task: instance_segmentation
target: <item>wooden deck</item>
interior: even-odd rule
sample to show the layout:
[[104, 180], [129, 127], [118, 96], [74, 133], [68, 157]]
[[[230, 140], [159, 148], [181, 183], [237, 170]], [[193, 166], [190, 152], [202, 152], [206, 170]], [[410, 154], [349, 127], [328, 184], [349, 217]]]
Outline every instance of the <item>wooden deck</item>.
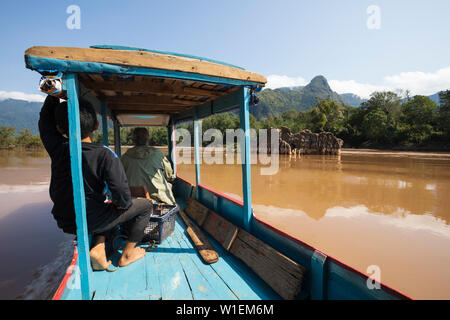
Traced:
[[[179, 216], [177, 215], [175, 232], [154, 251], [147, 253], [144, 259], [124, 268], [120, 268], [115, 272], [93, 272], [93, 287], [95, 291], [94, 299], [111, 299], [158, 300], [162, 299], [177, 300], [234, 300], [238, 299], [249, 300], [255, 300], [282, 299], [277, 294], [245, 265], [226, 251], [213, 239], [209, 238], [220, 257], [219, 262], [209, 265], [204, 263], [186, 234], [186, 227]], [[64, 299], [81, 299], [79, 290], [70, 290]], [[113, 263], [117, 265], [118, 257], [114, 257]]]

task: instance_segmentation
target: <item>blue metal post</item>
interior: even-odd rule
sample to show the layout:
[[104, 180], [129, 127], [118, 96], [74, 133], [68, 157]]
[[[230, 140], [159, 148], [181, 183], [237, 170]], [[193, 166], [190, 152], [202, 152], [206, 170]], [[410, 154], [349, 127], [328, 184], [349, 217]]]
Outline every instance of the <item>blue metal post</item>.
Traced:
[[109, 146], [108, 135], [108, 130], [107, 111], [107, 103], [103, 101], [101, 105], [102, 119], [102, 131], [103, 143], [105, 146]]
[[87, 224], [84, 186], [82, 168], [82, 157], [81, 136], [78, 93], [78, 84], [77, 77], [74, 73], [64, 74], [63, 83], [67, 92], [68, 102], [69, 134], [69, 145], [70, 151], [71, 171], [73, 187], [74, 204], [76, 217], [78, 252], [78, 262], [80, 270], [82, 300], [91, 300], [91, 272], [89, 252], [88, 228]]
[[120, 130], [120, 126], [116, 118], [114, 121], [114, 142], [115, 152], [119, 158], [120, 156], [121, 158], [121, 145]]
[[194, 159], [196, 175], [196, 185], [197, 187], [200, 183], [200, 138], [198, 119], [198, 108], [194, 106], [194, 124], [193, 122], [194, 128]]
[[172, 165], [173, 171], [175, 176], [177, 174], [176, 157], [176, 134], [175, 127], [172, 117], [171, 119], [168, 126], [168, 157]]
[[250, 128], [249, 109], [249, 105], [250, 97], [249, 88], [244, 87], [240, 89], [242, 93], [241, 94], [239, 99], [240, 113], [240, 124], [241, 128], [244, 132], [244, 146], [241, 146], [242, 168], [243, 194], [243, 200], [244, 204], [243, 211], [243, 222], [244, 228], [249, 232], [251, 228], [251, 223], [253, 216], [251, 201], [251, 177], [250, 144]]
[[311, 259], [312, 282], [311, 295], [311, 299], [316, 300], [326, 300], [327, 294], [326, 286], [327, 260], [327, 256], [320, 251], [316, 250], [313, 255]]

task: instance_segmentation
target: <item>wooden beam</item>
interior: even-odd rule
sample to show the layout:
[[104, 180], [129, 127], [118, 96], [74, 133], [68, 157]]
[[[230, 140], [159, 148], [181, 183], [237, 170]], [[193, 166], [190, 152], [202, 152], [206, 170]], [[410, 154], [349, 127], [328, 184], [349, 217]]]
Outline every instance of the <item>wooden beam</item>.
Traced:
[[254, 82], [264, 84], [268, 81], [264, 76], [251, 72], [221, 64], [198, 59], [145, 51], [122, 50], [67, 47], [54, 47], [34, 46], [25, 51], [25, 55], [30, 56], [55, 59], [88, 62], [137, 67], [184, 72], [189, 73]]
[[116, 97], [105, 96], [104, 99], [105, 100], [112, 104], [140, 105], [156, 105], [160, 104], [167, 105], [194, 106], [195, 105], [203, 104], [203, 102], [187, 100], [178, 99], [174, 99], [170, 97], [165, 96], [151, 95], [142, 95], [140, 96], [114, 96]]
[[183, 110], [169, 109], [156, 109], [136, 110], [116, 109], [114, 109], [112, 110], [114, 114], [138, 114], [136, 115], [143, 114], [141, 115], [150, 114], [177, 114]]
[[206, 207], [197, 201], [192, 198], [188, 198], [187, 201], [188, 206], [185, 209], [185, 211], [189, 216], [191, 218], [201, 227], [207, 218], [210, 213], [210, 210]]
[[193, 224], [181, 209], [178, 213], [183, 220], [186, 226], [186, 230], [192, 242], [195, 246], [201, 257], [205, 263], [210, 264], [217, 262], [219, 260], [219, 256], [215, 250], [213, 246], [209, 241], [200, 228]]
[[203, 225], [204, 230], [207, 232], [216, 240], [228, 251], [237, 236], [238, 232], [238, 228], [230, 222], [216, 213], [211, 210], [205, 221]]
[[143, 104], [139, 105], [137, 104], [133, 105], [125, 104], [108, 104], [109, 108], [112, 109], [134, 110], [141, 110], [145, 111], [151, 109], [171, 109], [184, 110], [188, 110], [192, 107], [187, 106], [175, 105], [158, 104], [154, 104], [148, 103], [150, 104]]
[[302, 266], [285, 256], [257, 238], [241, 229], [240, 229], [235, 240], [232, 244], [230, 250], [232, 254], [240, 259], [284, 299], [288, 300], [292, 300], [296, 298], [300, 292], [303, 281], [306, 276], [306, 269]]
[[176, 105], [152, 104], [143, 105], [113, 104], [108, 104], [108, 106], [111, 110], [115, 110], [115, 111], [119, 110], [125, 112], [131, 113], [132, 112], [139, 112], [144, 114], [146, 113], [150, 113], [153, 111], [163, 111], [167, 112], [174, 111], [180, 112], [186, 110], [188, 110], [193, 107], [186, 106]]
[[208, 97], [217, 97], [225, 94], [228, 92], [221, 92], [183, 86], [179, 84], [172, 85], [167, 83], [155, 83], [151, 78], [144, 78], [139, 81], [104, 81], [96, 82], [88, 80], [81, 81], [86, 88], [97, 91], [103, 90], [150, 94], [156, 94], [173, 96], [177, 96]]
[[207, 96], [213, 97], [217, 97], [225, 94], [228, 92], [222, 92], [209, 90], [205, 89], [189, 87], [184, 87], [183, 89], [184, 95], [189, 95], [198, 96], [209, 97]]

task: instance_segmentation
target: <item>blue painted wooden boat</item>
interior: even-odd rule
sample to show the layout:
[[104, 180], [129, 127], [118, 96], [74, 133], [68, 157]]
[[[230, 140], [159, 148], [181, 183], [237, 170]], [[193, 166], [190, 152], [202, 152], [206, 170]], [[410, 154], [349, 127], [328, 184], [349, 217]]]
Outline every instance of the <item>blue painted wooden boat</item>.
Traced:
[[205, 264], [200, 258], [195, 248], [187, 236], [185, 224], [177, 216], [174, 233], [155, 250], [147, 254], [145, 258], [113, 273], [92, 271], [89, 259], [89, 236], [87, 230], [83, 183], [81, 167], [81, 145], [78, 108], [78, 97], [82, 96], [90, 101], [102, 116], [104, 135], [104, 144], [108, 144], [107, 137], [108, 116], [113, 122], [114, 126], [116, 152], [120, 155], [120, 127], [127, 125], [163, 125], [167, 127], [169, 140], [169, 156], [176, 172], [175, 143], [175, 125], [186, 120], [194, 121], [195, 159], [199, 159], [198, 136], [198, 120], [217, 113], [238, 109], [242, 128], [245, 133], [242, 170], [243, 203], [200, 184], [200, 163], [196, 161], [196, 180], [192, 183], [178, 177], [173, 186], [174, 193], [180, 206], [184, 208], [189, 198], [193, 197], [200, 203], [297, 264], [306, 268], [306, 275], [296, 299], [410, 299], [407, 296], [381, 283], [378, 289], [370, 289], [367, 285], [368, 276], [254, 217], [251, 205], [249, 115], [250, 95], [264, 86], [266, 79], [262, 76], [228, 64], [199, 57], [158, 51], [116, 46], [94, 46], [90, 48], [32, 47], [25, 52], [26, 67], [41, 73], [61, 73], [68, 100], [69, 109], [71, 165], [77, 228], [77, 239], [71, 264], [53, 299], [211, 299], [220, 300], [249, 299], [258, 300], [281, 299], [279, 292], [275, 290], [247, 264], [224, 248], [212, 237], [208, 237], [221, 258], [215, 264]]

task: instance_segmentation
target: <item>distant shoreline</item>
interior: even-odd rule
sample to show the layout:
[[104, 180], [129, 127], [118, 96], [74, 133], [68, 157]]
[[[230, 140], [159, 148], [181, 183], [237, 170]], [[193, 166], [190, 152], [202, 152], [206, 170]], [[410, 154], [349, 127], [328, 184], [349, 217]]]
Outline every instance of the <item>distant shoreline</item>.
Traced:
[[0, 147], [0, 150], [12, 150], [10, 151], [19, 150], [44, 150], [46, 149], [42, 146], [34, 146], [30, 147], [20, 146], [15, 146], [11, 147]]
[[382, 149], [372, 149], [364, 148], [366, 149], [348, 148], [341, 148], [341, 155], [349, 154], [353, 154], [358, 153], [356, 154], [377, 155], [403, 155], [407, 156], [422, 155], [431, 156], [429, 157], [438, 156], [443, 156], [450, 159], [450, 151], [431, 151], [409, 150], [404, 150]]
[[[430, 154], [434, 153], [445, 154], [450, 154], [450, 148], [440, 148], [414, 147], [408, 148], [404, 147], [378, 148], [363, 148], [347, 147], [343, 147], [341, 149], [341, 153], [363, 152], [370, 153], [375, 152], [398, 153], [404, 152], [413, 153], [423, 153]], [[45, 148], [43, 146], [37, 147], [28, 147], [18, 146], [16, 147], [0, 147], [0, 151], [18, 151], [22, 150], [31, 151], [45, 151]], [[166, 150], [169, 146], [152, 146], [158, 149]], [[128, 149], [134, 146], [122, 146], [122, 149]], [[193, 150], [193, 147], [179, 147], [184, 149], [189, 148]], [[109, 148], [114, 149], [114, 145], [110, 145]], [[205, 147], [201, 147], [201, 149], [205, 149]]]
[[363, 150], [368, 151], [366, 150], [380, 151], [403, 152], [425, 152], [423, 153], [435, 152], [450, 153], [450, 146], [442, 147], [438, 147], [431, 145], [429, 146], [415, 146], [407, 147], [403, 146], [393, 147], [392, 146], [388, 147], [359, 147], [361, 148], [355, 147], [344, 147], [340, 150]]

